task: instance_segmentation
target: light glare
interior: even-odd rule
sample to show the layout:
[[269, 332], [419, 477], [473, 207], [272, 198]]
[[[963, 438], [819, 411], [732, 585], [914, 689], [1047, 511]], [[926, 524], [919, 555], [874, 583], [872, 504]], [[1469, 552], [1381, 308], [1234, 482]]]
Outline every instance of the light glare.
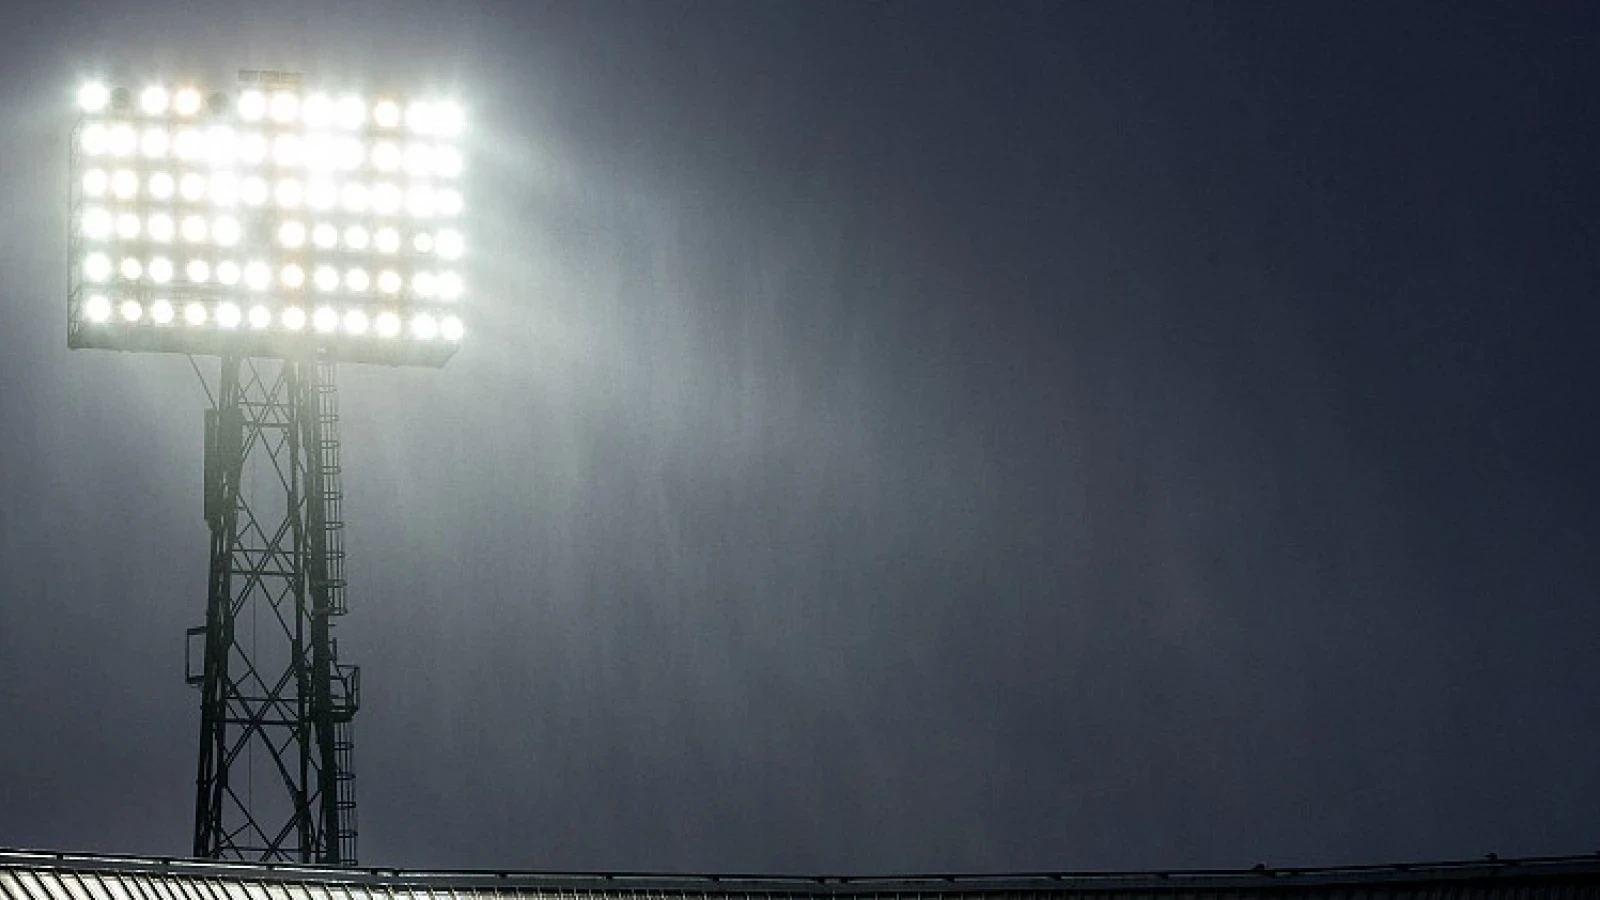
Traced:
[[224, 302], [217, 305], [216, 316], [219, 327], [226, 329], [236, 328], [240, 323], [241, 317], [240, 308], [233, 302]]
[[112, 267], [109, 257], [103, 253], [92, 253], [85, 257], [83, 265], [84, 277], [90, 281], [99, 282], [106, 281], [110, 276]]
[[237, 107], [240, 117], [247, 121], [258, 121], [266, 114], [267, 108], [266, 96], [257, 90], [246, 90], [240, 94]]
[[168, 92], [161, 86], [149, 86], [143, 90], [140, 96], [140, 107], [145, 114], [154, 116], [164, 114], [167, 110], [169, 102]]
[[448, 341], [455, 342], [462, 339], [464, 332], [464, 328], [460, 319], [454, 316], [445, 316], [440, 323], [440, 334]]
[[151, 240], [162, 243], [168, 243], [173, 239], [175, 232], [175, 223], [171, 216], [164, 213], [158, 213], [149, 217], [146, 226], [146, 232]]
[[248, 314], [248, 320], [251, 327], [257, 329], [263, 329], [269, 326], [271, 322], [271, 312], [267, 307], [260, 305], [256, 305], [251, 308]]
[[174, 94], [172, 104], [174, 111], [181, 116], [192, 116], [199, 112], [202, 104], [202, 98], [200, 92], [194, 88], [186, 87], [180, 89]]
[[110, 317], [112, 309], [109, 299], [105, 295], [96, 294], [88, 297], [84, 305], [84, 314], [91, 321], [97, 323], [103, 323]]
[[284, 309], [281, 317], [284, 327], [292, 331], [298, 331], [304, 328], [306, 321], [305, 311], [298, 307], [292, 306]]
[[103, 197], [108, 189], [110, 180], [108, 175], [103, 169], [91, 169], [85, 173], [82, 183], [84, 193], [91, 197]]
[[109, 101], [110, 95], [108, 90], [102, 82], [88, 82], [79, 89], [77, 96], [78, 104], [83, 111], [91, 113], [98, 113], [105, 109]]
[[210, 275], [210, 267], [207, 261], [202, 259], [192, 259], [185, 265], [185, 274], [188, 281], [197, 284], [202, 284], [208, 282]]
[[357, 309], [351, 309], [345, 315], [345, 328], [351, 335], [363, 335], [368, 329], [368, 318], [364, 311]]
[[437, 334], [438, 324], [432, 315], [427, 313], [420, 313], [412, 319], [412, 334], [420, 340], [432, 340]]
[[150, 260], [148, 267], [148, 273], [153, 283], [164, 284], [170, 281], [173, 275], [173, 266], [170, 260], [163, 257], [156, 257]]
[[376, 330], [379, 337], [392, 338], [400, 332], [400, 319], [395, 313], [386, 311], [379, 314], [376, 319]]
[[170, 324], [173, 319], [175, 312], [171, 303], [163, 298], [153, 302], [150, 308], [151, 319], [157, 324], [162, 325]]
[[330, 333], [337, 329], [338, 323], [337, 313], [331, 307], [320, 307], [314, 312], [312, 324], [315, 330], [321, 333]]
[[202, 304], [198, 302], [190, 302], [185, 308], [184, 313], [185, 321], [191, 326], [199, 326], [204, 325], [208, 317], [206, 307]]
[[142, 306], [135, 300], [130, 299], [123, 301], [120, 305], [119, 310], [122, 318], [126, 321], [131, 322], [136, 322], [142, 317]]
[[153, 199], [162, 200], [170, 200], [175, 190], [175, 183], [172, 175], [166, 172], [156, 172], [149, 177], [147, 185], [148, 192]]

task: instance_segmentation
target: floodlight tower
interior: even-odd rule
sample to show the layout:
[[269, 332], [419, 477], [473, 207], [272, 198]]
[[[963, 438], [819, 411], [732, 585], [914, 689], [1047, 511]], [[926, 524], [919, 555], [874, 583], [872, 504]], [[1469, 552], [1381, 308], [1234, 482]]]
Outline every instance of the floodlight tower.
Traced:
[[206, 384], [204, 511], [210, 534], [205, 624], [189, 630], [187, 680], [201, 690], [201, 727], [193, 852], [198, 857], [336, 864], [355, 863], [357, 835], [350, 728], [359, 703], [359, 669], [339, 663], [333, 620], [346, 613], [336, 363], [442, 367], [458, 349], [464, 329], [456, 309], [464, 290], [461, 274], [460, 111], [452, 102], [302, 92], [297, 74], [245, 70], [236, 91], [207, 93], [195, 84], [141, 86], [137, 93], [92, 82], [80, 90], [70, 153], [68, 347], [217, 357], [216, 389]]

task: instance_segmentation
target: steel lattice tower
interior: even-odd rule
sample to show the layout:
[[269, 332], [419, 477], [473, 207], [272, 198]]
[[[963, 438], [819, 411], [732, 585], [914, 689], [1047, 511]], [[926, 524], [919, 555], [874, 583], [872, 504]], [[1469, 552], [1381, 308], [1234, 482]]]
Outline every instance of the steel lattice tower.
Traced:
[[[193, 853], [198, 857], [343, 864], [356, 862], [356, 819], [351, 753], [351, 720], [359, 704], [359, 669], [339, 664], [332, 620], [346, 612], [337, 403], [333, 363], [320, 360], [276, 360], [233, 356], [221, 359], [219, 386], [206, 413], [205, 515], [210, 529], [210, 573], [205, 625], [190, 630], [189, 682], [201, 688], [201, 733]], [[196, 667], [194, 644], [204, 646]]]

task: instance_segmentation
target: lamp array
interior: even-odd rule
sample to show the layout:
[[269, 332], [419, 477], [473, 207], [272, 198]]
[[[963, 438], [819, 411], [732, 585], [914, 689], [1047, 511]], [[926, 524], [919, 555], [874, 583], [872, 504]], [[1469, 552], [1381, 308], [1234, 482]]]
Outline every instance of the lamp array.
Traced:
[[146, 301], [134, 296], [120, 296], [104, 293], [89, 293], [82, 302], [81, 316], [94, 325], [161, 327], [291, 333], [313, 332], [318, 334], [387, 339], [405, 336], [420, 340], [461, 341], [465, 328], [457, 315], [436, 310], [404, 312], [390, 308], [372, 309], [360, 306], [304, 305], [295, 304], [281, 305], [264, 302], [241, 304], [231, 300], [212, 301], [177, 297], [159, 297]]

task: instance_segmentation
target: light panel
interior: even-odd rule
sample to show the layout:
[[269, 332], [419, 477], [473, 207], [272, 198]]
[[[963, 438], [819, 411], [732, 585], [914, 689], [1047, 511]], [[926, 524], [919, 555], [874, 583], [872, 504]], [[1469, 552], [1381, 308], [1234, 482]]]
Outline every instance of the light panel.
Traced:
[[445, 98], [243, 89], [221, 103], [202, 84], [150, 82], [121, 91], [93, 81], [80, 87], [73, 98], [81, 117], [73, 135], [69, 299], [69, 346], [141, 351], [296, 356], [319, 350], [334, 359], [401, 365], [442, 365], [456, 350], [465, 333], [459, 309], [471, 292], [460, 266], [465, 253], [462, 151], [455, 142], [465, 121], [460, 107]]

